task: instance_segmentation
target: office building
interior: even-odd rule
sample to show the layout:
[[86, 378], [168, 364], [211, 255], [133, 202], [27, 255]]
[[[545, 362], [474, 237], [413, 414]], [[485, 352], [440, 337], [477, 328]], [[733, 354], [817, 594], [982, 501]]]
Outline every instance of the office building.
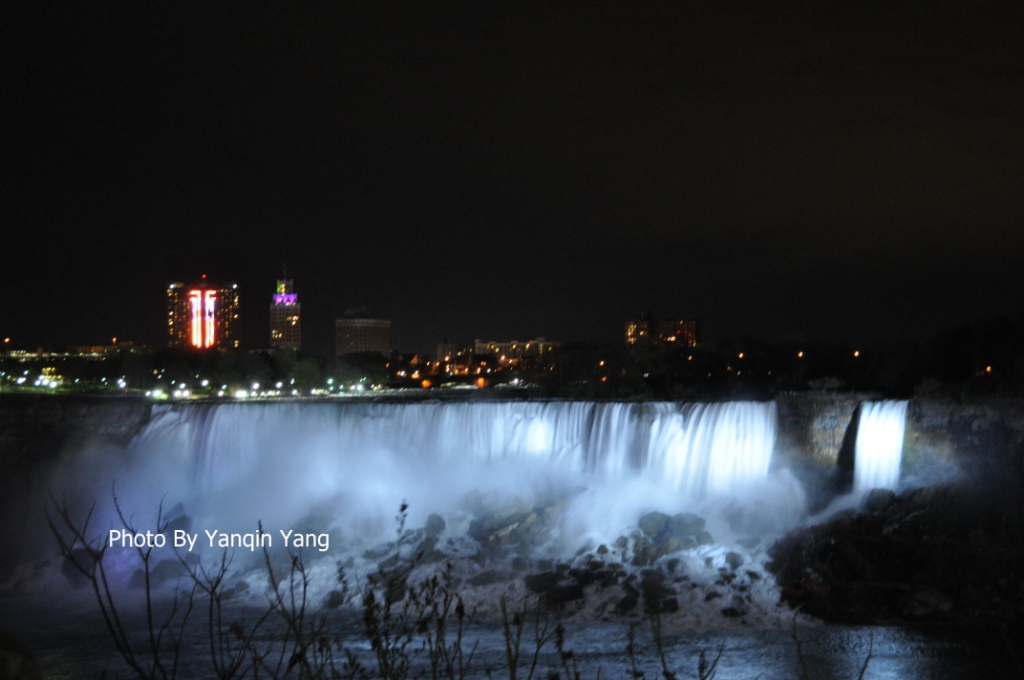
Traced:
[[625, 325], [625, 338], [627, 346], [642, 349], [668, 349], [674, 347], [694, 347], [697, 343], [696, 320], [690, 319], [658, 319], [649, 313], [644, 313], [628, 320]]
[[170, 347], [199, 349], [238, 347], [237, 333], [239, 313], [239, 297], [237, 284], [216, 285], [209, 282], [204, 275], [201, 281], [195, 284], [171, 283], [167, 289], [167, 326]]
[[297, 351], [301, 349], [301, 306], [297, 298], [292, 280], [277, 280], [277, 287], [270, 306], [270, 344], [272, 348], [288, 349]]
[[386, 357], [390, 355], [393, 349], [391, 334], [391, 320], [370, 318], [365, 308], [346, 310], [342, 318], [336, 319], [335, 323], [336, 341], [336, 356], [360, 352], [376, 352]]

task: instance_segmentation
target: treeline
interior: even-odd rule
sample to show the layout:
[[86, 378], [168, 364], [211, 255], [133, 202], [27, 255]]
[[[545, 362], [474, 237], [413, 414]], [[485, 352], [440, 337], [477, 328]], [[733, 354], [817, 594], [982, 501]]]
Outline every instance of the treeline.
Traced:
[[552, 354], [550, 370], [537, 373], [545, 393], [551, 396], [606, 398], [641, 396], [677, 399], [700, 395], [736, 398], [768, 398], [780, 392], [806, 390], [879, 392], [894, 397], [944, 393], [954, 395], [1024, 395], [1024, 322], [1001, 317], [957, 325], [921, 342], [896, 342], [859, 345], [843, 342], [770, 342], [749, 337], [691, 348], [631, 350], [618, 345], [568, 344]]

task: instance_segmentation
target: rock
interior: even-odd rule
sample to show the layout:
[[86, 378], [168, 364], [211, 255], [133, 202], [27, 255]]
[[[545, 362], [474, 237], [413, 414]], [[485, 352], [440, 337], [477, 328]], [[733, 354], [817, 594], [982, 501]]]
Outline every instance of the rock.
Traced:
[[528, 590], [538, 594], [543, 593], [555, 586], [561, 578], [558, 573], [549, 571], [537, 574], [529, 575], [524, 578], [524, 582]]
[[675, 590], [665, 585], [665, 576], [661, 571], [654, 569], [648, 569], [641, 572], [641, 582], [640, 587], [644, 600], [644, 611], [647, 615], [673, 612], [678, 610], [678, 603], [674, 596]]
[[431, 513], [427, 519], [424, 531], [428, 537], [436, 538], [446, 529], [446, 521], [439, 515], [435, 513]]
[[659, 557], [681, 551], [691, 550], [697, 546], [693, 539], [688, 537], [680, 538], [673, 536], [669, 536], [665, 541], [658, 546], [656, 555]]
[[496, 570], [488, 570], [475, 575], [467, 580], [467, 584], [474, 586], [483, 586], [507, 580], [508, 576], [507, 572]]
[[623, 550], [627, 548], [629, 544], [629, 539], [625, 536], [621, 536], [616, 539], [613, 545], [614, 548], [618, 550]]
[[372, 560], [376, 560], [384, 557], [391, 553], [395, 548], [395, 542], [390, 542], [385, 544], [368, 549], [362, 555], [364, 559]]
[[[177, 559], [165, 559], [152, 566], [149, 575], [149, 588], [156, 588], [171, 580], [176, 580], [186, 575], [188, 572], [187, 568]], [[146, 588], [145, 572], [141, 569], [137, 569], [133, 574], [129, 583], [130, 587], [135, 588]]]
[[331, 590], [325, 604], [326, 607], [330, 609], [335, 609], [345, 604], [346, 598], [345, 594], [341, 591], [337, 590]]
[[605, 555], [609, 553], [609, 550], [606, 545], [602, 544], [601, 545], [600, 544], [595, 552], [599, 555]]
[[722, 597], [722, 595], [716, 591], [711, 591], [704, 597], [705, 602], [709, 602], [715, 599]]
[[714, 539], [710, 533], [706, 531], [700, 531], [695, 535], [694, 540], [698, 546], [705, 545], [710, 545], [714, 543]]
[[447, 555], [443, 552], [436, 549], [436, 546], [439, 540], [436, 536], [428, 536], [419, 544], [413, 552], [413, 558], [415, 562], [423, 564], [435, 563], [446, 559]]
[[703, 517], [690, 513], [680, 513], [671, 517], [668, 522], [666, 529], [669, 534], [676, 537], [681, 538], [691, 537], [704, 530], [706, 522]]
[[582, 586], [578, 584], [566, 584], [564, 585], [556, 585], [545, 592], [544, 597], [545, 604], [550, 607], [559, 607], [571, 601], [576, 600], [583, 599], [585, 595]]
[[193, 524], [193, 521], [191, 517], [186, 515], [179, 515], [168, 522], [164, 531], [164, 535], [168, 537], [173, 537], [175, 531], [178, 530], [188, 532], [190, 532]]
[[836, 512], [828, 518], [829, 525], [834, 523], [844, 525], [851, 523], [855, 518], [857, 514], [855, 509], [850, 508]]
[[851, 542], [846, 540], [841, 540], [835, 545], [833, 553], [833, 566], [848, 578], [872, 578], [875, 570], [872, 564], [866, 559], [861, 554]]
[[623, 614], [630, 612], [635, 609], [639, 601], [639, 597], [637, 593], [627, 593], [618, 603], [615, 608], [616, 612]]
[[744, 562], [743, 556], [733, 551], [730, 551], [726, 554], [725, 559], [726, 563], [734, 570], [741, 566]]
[[670, 519], [670, 517], [664, 513], [655, 511], [643, 515], [638, 522], [639, 528], [651, 538], [656, 538], [661, 535]]
[[596, 580], [595, 571], [587, 570], [574, 569], [570, 570], [569, 575], [575, 582], [584, 587], [588, 586]]
[[893, 491], [886, 489], [873, 489], [866, 497], [863, 504], [863, 508], [866, 512], [877, 513], [882, 512], [892, 505], [896, 497]]
[[515, 512], [505, 516], [489, 516], [471, 520], [468, 531], [469, 536], [485, 546], [506, 545], [514, 541], [510, 536], [516, 528], [534, 514], [530, 512]]

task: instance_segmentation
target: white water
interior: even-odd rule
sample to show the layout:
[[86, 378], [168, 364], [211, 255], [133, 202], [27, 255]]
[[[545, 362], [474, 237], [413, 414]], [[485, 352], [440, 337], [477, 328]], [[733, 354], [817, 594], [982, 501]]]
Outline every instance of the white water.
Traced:
[[860, 493], [877, 488], [894, 489], [898, 486], [908, 402], [904, 400], [888, 400], [876, 402], [866, 401], [860, 405], [860, 416], [855, 445], [854, 478], [854, 493]]
[[329, 516], [346, 536], [372, 540], [393, 533], [395, 512], [404, 498], [410, 504], [408, 526], [421, 526], [430, 512], [464, 514], [469, 493], [497, 503], [572, 500], [566, 514], [566, 536], [613, 537], [650, 509], [676, 512], [718, 499], [752, 499], [764, 488], [776, 435], [775, 403], [737, 402], [715, 404], [552, 402], [500, 402], [496, 403], [304, 403], [179, 405], [159, 408], [147, 428], [124, 450], [98, 449], [76, 452], [58, 467], [50, 487], [84, 504], [99, 498], [98, 526], [120, 526], [107, 502], [112, 483], [124, 510], [148, 525], [162, 497], [165, 509], [180, 502], [195, 521], [194, 530], [253, 531], [259, 520], [272, 533], [313, 512]]

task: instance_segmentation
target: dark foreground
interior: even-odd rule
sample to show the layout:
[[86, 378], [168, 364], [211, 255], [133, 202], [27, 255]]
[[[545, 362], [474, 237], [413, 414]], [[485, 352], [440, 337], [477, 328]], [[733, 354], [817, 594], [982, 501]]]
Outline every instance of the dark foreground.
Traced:
[[[937, 678], [1001, 678], [1024, 677], [1007, 643], [990, 630], [889, 626], [846, 626], [827, 624], [784, 630], [753, 630], [737, 632], [695, 632], [663, 636], [666, 665], [678, 677], [697, 677], [702, 651], [710, 662], [721, 652], [714, 677], [720, 680], [761, 678], [767, 680], [807, 677], [824, 680], [857, 678], [866, 662], [865, 678], [918, 680]], [[135, 677], [119, 658], [98, 614], [81, 606], [29, 606], [27, 602], [8, 599], [0, 604], [0, 616], [7, 627], [16, 627], [22, 640], [36, 655], [47, 679], [88, 680]], [[563, 652], [571, 652], [571, 658], [559, 654], [553, 640], [544, 647], [534, 677], [550, 678], [553, 671], [563, 677], [578, 672], [580, 678], [631, 678], [633, 661], [646, 678], [665, 677], [648, 621], [636, 626], [634, 655], [627, 654], [629, 627], [618, 623], [571, 624], [566, 630]], [[504, 636], [500, 623], [474, 626], [463, 639], [467, 649], [477, 646], [466, 677], [509, 677]], [[333, 613], [328, 623], [338, 633], [337, 644], [351, 651], [364, 666], [368, 677], [381, 677], [358, 615]], [[205, 628], [199, 624], [186, 632], [178, 677], [192, 679], [214, 678]], [[425, 653], [414, 644], [406, 650], [411, 661], [408, 677], [430, 676]], [[518, 677], [526, 678], [533, 652], [532, 623], [526, 629]]]

